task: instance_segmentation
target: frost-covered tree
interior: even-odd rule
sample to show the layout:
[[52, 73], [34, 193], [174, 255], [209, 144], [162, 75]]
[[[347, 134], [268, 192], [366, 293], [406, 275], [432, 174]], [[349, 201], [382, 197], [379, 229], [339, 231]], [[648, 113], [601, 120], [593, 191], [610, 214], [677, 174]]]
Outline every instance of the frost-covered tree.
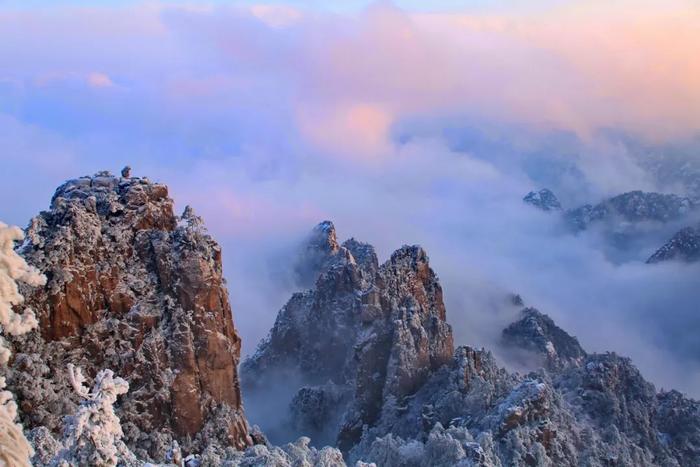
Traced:
[[[38, 286], [46, 284], [46, 278], [35, 268], [28, 265], [24, 259], [15, 252], [14, 247], [15, 241], [22, 241], [25, 235], [20, 228], [13, 226], [12, 227], [0, 222], [0, 324], [2, 328], [2, 334], [21, 335], [26, 333], [37, 327], [38, 323], [33, 311], [27, 308], [20, 314], [14, 312], [13, 307], [24, 303], [24, 297], [19, 293], [18, 283], [22, 282], [32, 286]], [[2, 338], [0, 342], [0, 364], [6, 364], [9, 360], [11, 353]]]
[[83, 399], [76, 414], [68, 418], [64, 430], [63, 449], [53, 461], [53, 465], [62, 467], [78, 465], [89, 465], [103, 467], [121, 465], [125, 466], [138, 465], [135, 457], [121, 439], [123, 434], [119, 419], [115, 413], [113, 406], [118, 396], [127, 392], [129, 387], [128, 382], [119, 377], [115, 377], [112, 370], [102, 370], [97, 374], [92, 391], [84, 385], [85, 379], [80, 369], [69, 364], [68, 370], [71, 383], [74, 389]]
[[[34, 329], [38, 323], [32, 310], [27, 308], [20, 314], [14, 311], [13, 307], [20, 305], [24, 302], [24, 297], [19, 293], [18, 283], [21, 282], [33, 286], [45, 285], [46, 278], [36, 269], [28, 265], [24, 259], [14, 251], [15, 242], [23, 240], [24, 236], [23, 231], [17, 227], [10, 227], [0, 221], [0, 365], [6, 365], [10, 358], [11, 352], [2, 336], [6, 334], [15, 335], [22, 335]], [[29, 460], [33, 454], [33, 449], [23, 433], [21, 425], [15, 423], [17, 412], [17, 406], [11, 393], [5, 390], [5, 378], [0, 376], [0, 466], [29, 466]]]

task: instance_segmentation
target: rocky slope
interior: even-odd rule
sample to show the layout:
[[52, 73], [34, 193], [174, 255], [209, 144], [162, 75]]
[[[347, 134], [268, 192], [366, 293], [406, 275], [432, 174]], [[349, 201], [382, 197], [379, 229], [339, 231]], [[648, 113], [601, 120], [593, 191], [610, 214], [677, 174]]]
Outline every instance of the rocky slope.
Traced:
[[700, 227], [686, 227], [678, 232], [653, 254], [647, 261], [647, 263], [656, 263], [671, 260], [681, 260], [687, 262], [694, 262], [700, 259]]
[[652, 385], [645, 381], [630, 360], [611, 353], [589, 355], [582, 350], [576, 340], [555, 326], [551, 319], [535, 310], [525, 308], [520, 319], [505, 330], [504, 335], [510, 346], [525, 345], [523, 350], [539, 356], [549, 367], [521, 375], [499, 368], [490, 352], [459, 346], [451, 363], [434, 372], [422, 387], [408, 398], [385, 407], [380, 421], [367, 431], [350, 456], [390, 466], [467, 465], [492, 466], [518, 465], [621, 466], [675, 466], [698, 465], [700, 457], [700, 404], [674, 391], [657, 393]]
[[221, 249], [207, 233], [200, 219], [187, 207], [182, 216], [175, 215], [167, 187], [144, 178], [115, 177], [105, 172], [68, 181], [56, 190], [49, 209], [34, 218], [28, 228], [25, 243], [19, 248], [22, 255], [49, 278], [44, 288], [24, 291], [28, 304], [37, 312], [41, 332], [14, 341], [15, 356], [8, 384], [17, 397], [25, 428], [44, 426], [55, 433], [60, 430], [62, 416], [73, 413], [77, 402], [66, 376], [69, 362], [83, 368], [91, 378], [101, 369], [110, 368], [128, 381], [130, 389], [117, 406], [127, 445], [142, 459], [162, 459], [174, 439], [187, 450], [197, 450], [212, 442], [242, 448], [250, 444], [247, 422], [243, 416], [237, 371], [241, 342], [234, 326], [221, 264]]
[[601, 222], [619, 222], [636, 223], [646, 221], [658, 222], [662, 223], [680, 219], [695, 207], [694, 203], [688, 198], [670, 194], [636, 191], [632, 191], [605, 200], [595, 205], [588, 204], [574, 209], [568, 210], [564, 214], [566, 222], [575, 230], [585, 230], [591, 224]]
[[523, 366], [531, 366], [542, 367], [552, 370], [556, 370], [580, 364], [586, 356], [577, 339], [569, 335], [555, 324], [553, 320], [546, 315], [533, 308], [526, 308], [521, 311], [522, 318], [503, 329], [502, 335], [502, 343], [505, 348], [513, 351], [509, 357], [515, 361], [520, 360]]
[[255, 390], [257, 382], [274, 380], [274, 374], [284, 374], [281, 384], [293, 387], [289, 408], [278, 407], [278, 419], [286, 418], [290, 432], [315, 430], [333, 435], [351, 463], [360, 459], [383, 466], [504, 466], [508, 465], [669, 466], [699, 465], [700, 461], [700, 405], [674, 391], [657, 393], [628, 359], [612, 354], [587, 354], [576, 340], [538, 310], [525, 308], [518, 320], [503, 331], [503, 340], [508, 349], [520, 351], [534, 371], [523, 375], [500, 368], [490, 352], [468, 347], [453, 347], [439, 285], [423, 251], [417, 247], [402, 247], [381, 267], [371, 247], [353, 240], [337, 245], [331, 223], [323, 223], [314, 233], [326, 232], [322, 250], [328, 252], [314, 289], [296, 294], [280, 312], [268, 338], [261, 343], [257, 353], [242, 366], [243, 387]]

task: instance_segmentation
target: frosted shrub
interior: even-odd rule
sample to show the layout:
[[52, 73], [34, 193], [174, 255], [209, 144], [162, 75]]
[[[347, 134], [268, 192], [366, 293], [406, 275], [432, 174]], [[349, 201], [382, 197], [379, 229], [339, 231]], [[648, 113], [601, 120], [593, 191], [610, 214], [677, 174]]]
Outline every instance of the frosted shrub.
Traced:
[[[13, 307], [24, 303], [24, 298], [19, 292], [18, 283], [22, 282], [32, 286], [44, 285], [47, 279], [37, 270], [26, 263], [24, 259], [14, 251], [15, 241], [21, 241], [24, 237], [22, 230], [17, 227], [12, 227], [0, 222], [0, 324], [1, 328], [0, 343], [0, 365], [6, 365], [11, 357], [11, 353], [2, 335], [22, 335], [34, 329], [38, 323], [32, 310], [27, 308], [20, 314], [14, 312]], [[33, 449], [24, 435], [21, 425], [14, 422], [17, 415], [17, 407], [12, 394], [4, 389], [6, 385], [4, 377], [0, 377], [0, 466], [22, 466], [29, 465], [29, 460], [33, 454]]]
[[123, 434], [119, 419], [115, 413], [113, 406], [118, 396], [127, 392], [129, 387], [124, 379], [114, 376], [112, 370], [103, 370], [96, 376], [92, 392], [84, 385], [85, 379], [80, 369], [69, 365], [68, 370], [71, 383], [77, 394], [84, 398], [76, 414], [68, 419], [64, 430], [63, 449], [54, 461], [52, 465], [61, 466], [84, 465], [101, 466], [136, 465], [136, 459], [121, 440]]

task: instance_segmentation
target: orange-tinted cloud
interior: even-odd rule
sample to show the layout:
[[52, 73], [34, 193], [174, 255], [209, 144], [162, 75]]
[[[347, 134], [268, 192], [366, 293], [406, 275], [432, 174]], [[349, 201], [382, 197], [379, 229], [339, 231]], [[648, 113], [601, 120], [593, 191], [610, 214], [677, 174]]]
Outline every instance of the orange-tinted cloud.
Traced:
[[[685, 1], [657, 2], [603, 2], [595, 1], [534, 13], [519, 13], [496, 15], [407, 13], [386, 5], [373, 6], [357, 19], [346, 19], [341, 24], [311, 24], [320, 30], [309, 37], [324, 37], [321, 43], [309, 43], [301, 53], [310, 68], [302, 70], [308, 92], [303, 98], [321, 100], [321, 106], [333, 107], [342, 103], [343, 109], [371, 101], [392, 119], [416, 115], [474, 114], [487, 118], [575, 131], [583, 138], [602, 128], [616, 128], [654, 139], [672, 138], [700, 132], [700, 6]], [[326, 134], [327, 138], [349, 139], [358, 128], [347, 127], [345, 138], [340, 136], [343, 119], [332, 119], [335, 130]]]

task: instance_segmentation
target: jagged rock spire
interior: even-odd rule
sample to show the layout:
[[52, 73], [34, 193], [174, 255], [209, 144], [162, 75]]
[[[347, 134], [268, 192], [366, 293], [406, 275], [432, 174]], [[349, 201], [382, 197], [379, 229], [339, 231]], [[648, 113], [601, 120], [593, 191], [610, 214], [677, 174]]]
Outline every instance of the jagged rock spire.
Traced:
[[[326, 220], [314, 229], [306, 251], [322, 251], [324, 260], [318, 263], [317, 256], [308, 255], [317, 276], [314, 289], [293, 296], [280, 312], [268, 338], [261, 343], [256, 354], [242, 364], [242, 379], [249, 398], [265, 397], [265, 384], [273, 386], [272, 377], [291, 373], [302, 380], [292, 391], [294, 404], [294, 423], [308, 429], [307, 433], [322, 442], [339, 443], [341, 448], [348, 449], [360, 439], [363, 425], [371, 425], [376, 421], [386, 398], [403, 398], [410, 394], [425, 381], [431, 371], [449, 362], [453, 353], [452, 330], [446, 322], [442, 291], [424, 250], [418, 246], [405, 246], [395, 252], [387, 262], [380, 266], [373, 248], [352, 238], [338, 246], [334, 225]], [[319, 433], [319, 413], [326, 423]]]
[[[56, 190], [49, 209], [32, 219], [22, 252], [29, 263], [45, 272], [49, 279], [46, 286], [27, 294], [27, 302], [37, 311], [41, 334], [17, 355], [10, 384], [18, 395], [23, 418], [31, 426], [44, 425], [57, 433], [62, 415], [75, 411], [63, 380], [67, 363], [81, 365], [92, 375], [102, 368], [110, 368], [127, 380], [132, 390], [124, 395], [117, 412], [125, 428], [125, 443], [141, 458], [161, 459], [174, 438], [187, 450], [203, 446], [199, 434], [211, 424], [219, 427], [207, 442], [218, 440], [223, 444], [242, 447], [248, 444], [247, 423], [243, 415], [237, 371], [241, 341], [235, 329], [222, 271], [220, 246], [201, 228], [191, 228], [199, 220], [190, 207], [179, 219], [174, 213], [167, 186], [138, 177], [118, 178], [106, 172], [67, 181]], [[35, 390], [36, 379], [43, 381], [42, 391]], [[46, 367], [41, 376], [30, 373]]]
[[559, 370], [566, 367], [580, 365], [587, 355], [576, 338], [571, 336], [556, 325], [550, 317], [534, 308], [524, 308], [520, 314], [520, 319], [506, 327], [502, 333], [502, 342], [505, 347], [515, 352], [514, 359], [528, 361], [536, 360], [536, 364], [543, 366], [551, 370]]

